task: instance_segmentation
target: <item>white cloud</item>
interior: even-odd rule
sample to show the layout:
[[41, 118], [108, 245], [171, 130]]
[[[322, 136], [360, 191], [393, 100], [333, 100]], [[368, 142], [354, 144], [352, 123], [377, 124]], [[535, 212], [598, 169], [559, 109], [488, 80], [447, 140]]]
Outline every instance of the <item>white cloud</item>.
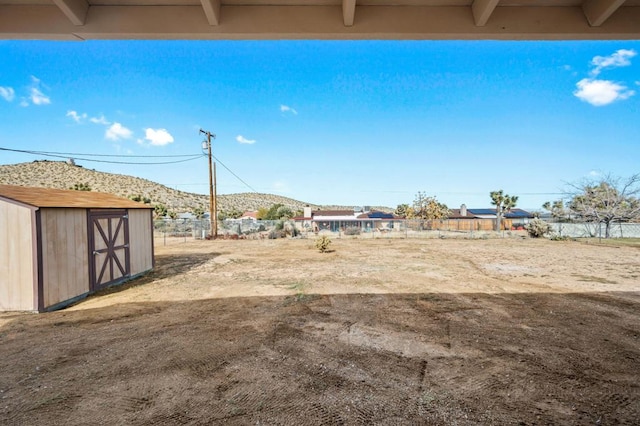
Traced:
[[106, 130], [105, 135], [106, 138], [111, 140], [116, 141], [120, 139], [127, 139], [132, 137], [132, 131], [124, 126], [117, 122], [115, 122]]
[[165, 129], [158, 129], [147, 128], [145, 131], [145, 138], [149, 143], [150, 145], [155, 146], [164, 146], [174, 142], [173, 136]]
[[[41, 86], [41, 80], [31, 75], [31, 84], [28, 89], [28, 95], [20, 97], [19, 105], [23, 107], [27, 107], [32, 104], [37, 105], [46, 105], [51, 104], [51, 98], [43, 93]], [[0, 86], [0, 97], [10, 102], [15, 99], [15, 90], [11, 87], [6, 87]]]
[[239, 135], [236, 137], [236, 141], [242, 144], [252, 144], [256, 143], [256, 140], [250, 140], [241, 135]]
[[613, 68], [627, 66], [631, 64], [630, 59], [638, 54], [635, 50], [624, 49], [620, 49], [609, 56], [596, 56], [593, 58], [591, 64], [595, 67], [591, 72], [591, 76], [595, 76], [599, 75], [602, 70], [606, 68]]
[[576, 83], [577, 89], [574, 93], [575, 96], [584, 101], [595, 106], [602, 106], [610, 104], [616, 101], [626, 99], [634, 95], [636, 91], [630, 90], [624, 86], [609, 80], [601, 80], [585, 78]]
[[105, 125], [109, 125], [110, 123], [104, 116], [104, 115], [99, 116], [101, 117], [91, 117], [90, 120], [92, 123], [97, 124]]
[[30, 96], [31, 102], [35, 105], [46, 105], [51, 103], [51, 102], [50, 98], [42, 93], [39, 89], [34, 87], [30, 89]]
[[51, 103], [50, 97], [44, 94], [40, 89], [41, 84], [41, 80], [34, 76], [31, 76], [32, 83], [29, 91], [29, 95], [28, 99], [35, 105], [47, 105]]
[[593, 170], [592, 170], [587, 174], [591, 177], [597, 177], [601, 176], [601, 173], [597, 171]]
[[298, 113], [296, 110], [286, 105], [280, 105], [280, 111], [283, 112], [289, 112], [295, 115], [299, 114]]
[[0, 97], [4, 98], [6, 101], [11, 102], [15, 97], [15, 92], [13, 88], [11, 87], [6, 87], [0, 86]]
[[69, 110], [66, 115], [67, 117], [71, 117], [76, 123], [79, 123], [88, 117], [86, 113], [80, 114], [73, 110]]

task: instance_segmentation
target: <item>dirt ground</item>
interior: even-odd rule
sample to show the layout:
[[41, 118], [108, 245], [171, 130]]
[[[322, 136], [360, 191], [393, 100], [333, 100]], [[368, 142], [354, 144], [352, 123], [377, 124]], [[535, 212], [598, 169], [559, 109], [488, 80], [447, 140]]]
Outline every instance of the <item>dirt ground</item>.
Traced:
[[91, 297], [67, 309], [46, 314], [0, 313], [0, 424], [107, 425], [229, 424], [234, 425], [397, 425], [412, 424], [443, 425], [503, 424], [640, 425], [640, 248], [512, 238], [480, 240], [334, 240], [331, 253], [319, 254], [312, 240], [196, 241], [156, 247], [156, 270], [142, 278]]

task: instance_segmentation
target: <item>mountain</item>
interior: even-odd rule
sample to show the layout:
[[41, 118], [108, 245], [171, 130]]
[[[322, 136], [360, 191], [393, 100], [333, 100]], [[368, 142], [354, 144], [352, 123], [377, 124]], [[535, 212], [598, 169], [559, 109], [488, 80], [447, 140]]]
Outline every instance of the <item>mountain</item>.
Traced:
[[[0, 165], [0, 184], [65, 189], [71, 189], [76, 185], [88, 185], [92, 191], [109, 193], [123, 197], [139, 196], [150, 199], [152, 204], [164, 204], [168, 210], [178, 213], [191, 212], [197, 207], [207, 212], [209, 208], [209, 196], [176, 190], [145, 179], [125, 175], [106, 173], [86, 168], [65, 162], [44, 160], [10, 165]], [[282, 204], [296, 211], [308, 205], [315, 209], [319, 206], [285, 197], [270, 194], [252, 193], [241, 193], [217, 195], [218, 211], [254, 211], [261, 207], [268, 208], [274, 204]]]

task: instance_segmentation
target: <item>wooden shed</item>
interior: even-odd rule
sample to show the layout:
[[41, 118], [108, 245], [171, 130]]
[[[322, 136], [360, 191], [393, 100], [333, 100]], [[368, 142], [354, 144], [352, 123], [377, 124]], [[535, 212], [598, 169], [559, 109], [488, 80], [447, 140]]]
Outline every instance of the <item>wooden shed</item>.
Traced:
[[152, 207], [130, 200], [105, 193], [0, 185], [0, 310], [46, 311], [61, 308], [97, 290], [129, 280], [152, 269], [154, 265]]

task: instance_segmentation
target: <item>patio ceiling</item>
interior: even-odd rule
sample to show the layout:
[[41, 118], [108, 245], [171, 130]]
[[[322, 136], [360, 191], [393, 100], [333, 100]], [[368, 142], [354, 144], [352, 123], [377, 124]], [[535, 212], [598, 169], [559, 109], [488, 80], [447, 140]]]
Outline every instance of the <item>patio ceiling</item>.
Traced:
[[40, 39], [63, 40], [108, 39], [391, 39], [440, 39], [563, 40], [640, 39], [640, 0], [138, 0], [0, 0], [0, 39]]

